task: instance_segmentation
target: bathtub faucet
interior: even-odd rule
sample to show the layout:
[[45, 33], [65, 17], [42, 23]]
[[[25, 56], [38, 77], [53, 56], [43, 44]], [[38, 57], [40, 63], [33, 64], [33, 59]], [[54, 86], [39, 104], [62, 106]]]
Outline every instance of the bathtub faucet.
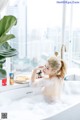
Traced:
[[64, 52], [66, 52], [66, 46], [63, 44], [62, 43], [61, 50], [61, 59], [63, 59]]

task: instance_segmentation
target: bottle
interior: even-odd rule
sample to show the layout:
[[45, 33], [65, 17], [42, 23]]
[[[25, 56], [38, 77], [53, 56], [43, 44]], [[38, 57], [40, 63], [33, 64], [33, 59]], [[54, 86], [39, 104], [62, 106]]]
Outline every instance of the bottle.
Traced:
[[9, 73], [9, 75], [10, 85], [13, 85], [14, 83], [14, 73]]
[[6, 86], [7, 84], [7, 78], [3, 78], [2, 81], [2, 86]]

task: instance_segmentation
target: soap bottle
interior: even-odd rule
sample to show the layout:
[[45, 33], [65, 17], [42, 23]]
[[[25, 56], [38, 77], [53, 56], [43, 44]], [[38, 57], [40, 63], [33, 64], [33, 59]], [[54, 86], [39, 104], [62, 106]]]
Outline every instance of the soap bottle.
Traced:
[[9, 75], [10, 85], [13, 85], [14, 83], [14, 73], [10, 72], [12, 73], [9, 73]]

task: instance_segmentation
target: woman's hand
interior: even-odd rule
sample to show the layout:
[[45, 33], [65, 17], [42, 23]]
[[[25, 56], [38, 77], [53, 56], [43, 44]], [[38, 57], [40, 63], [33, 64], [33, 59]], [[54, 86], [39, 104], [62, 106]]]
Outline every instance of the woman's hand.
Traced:
[[45, 66], [41, 66], [37, 67], [33, 70], [31, 78], [31, 81], [34, 82], [37, 77], [38, 79], [38, 75], [37, 72], [41, 70], [42, 72], [44, 67]]
[[39, 66], [37, 67], [32, 71], [37, 72], [39, 70], [43, 70], [44, 66]]

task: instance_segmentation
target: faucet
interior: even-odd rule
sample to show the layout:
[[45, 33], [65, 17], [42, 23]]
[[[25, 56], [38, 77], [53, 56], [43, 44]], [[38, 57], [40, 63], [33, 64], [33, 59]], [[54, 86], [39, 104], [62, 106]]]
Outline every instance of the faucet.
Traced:
[[[65, 51], [66, 53], [66, 46], [63, 44], [62, 43], [61, 50], [61, 59], [63, 59], [63, 55]], [[63, 52], [63, 50], [64, 50], [64, 51]]]
[[54, 55], [57, 57], [58, 56], [58, 52], [56, 51], [55, 50]]

